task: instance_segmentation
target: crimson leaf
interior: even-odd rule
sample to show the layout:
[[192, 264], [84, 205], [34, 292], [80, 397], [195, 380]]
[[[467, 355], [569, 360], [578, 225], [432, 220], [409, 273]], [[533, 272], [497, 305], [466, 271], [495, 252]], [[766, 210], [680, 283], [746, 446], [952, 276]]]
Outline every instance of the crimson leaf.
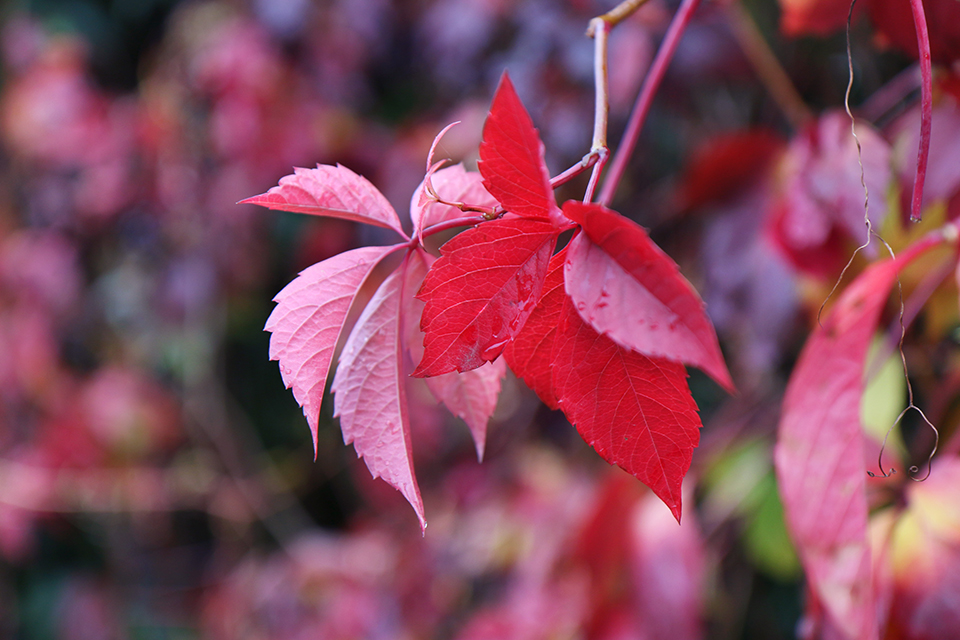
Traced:
[[421, 322], [424, 338], [424, 356], [413, 375], [419, 377], [434, 376], [454, 371], [469, 371], [497, 358], [507, 343], [517, 335], [538, 300], [558, 233], [552, 223], [539, 220], [507, 218], [488, 222], [460, 233], [441, 247], [441, 256], [429, 271], [417, 296], [426, 303]]
[[529, 388], [533, 390], [546, 405], [555, 410], [559, 408], [552, 380], [553, 350], [557, 328], [566, 295], [564, 290], [563, 271], [566, 249], [563, 249], [551, 258], [545, 279], [541, 296], [519, 334], [508, 344], [503, 353], [504, 357], [514, 374], [523, 379]]
[[663, 358], [651, 358], [621, 346], [609, 338], [598, 333], [580, 317], [568, 297], [564, 303], [555, 340], [553, 362], [553, 384], [559, 405], [584, 439], [606, 460], [623, 468], [647, 485], [669, 508], [679, 522], [681, 514], [681, 482], [691, 463], [693, 450], [699, 442], [700, 418], [686, 382], [687, 375], [683, 365]]
[[550, 176], [544, 160], [544, 147], [528, 113], [523, 106], [506, 72], [502, 77], [492, 103], [489, 115], [484, 125], [478, 168], [484, 179], [484, 186], [505, 209], [522, 217], [547, 218], [557, 209], [550, 182]]

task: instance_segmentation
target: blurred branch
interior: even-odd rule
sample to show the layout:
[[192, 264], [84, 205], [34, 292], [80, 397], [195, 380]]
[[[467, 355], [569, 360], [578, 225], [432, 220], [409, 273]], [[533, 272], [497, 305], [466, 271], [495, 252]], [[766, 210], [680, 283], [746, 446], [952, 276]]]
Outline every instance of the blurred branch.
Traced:
[[[208, 441], [221, 461], [223, 469], [235, 486], [246, 506], [282, 548], [295, 534], [312, 526], [311, 520], [296, 500], [287, 492], [270, 492], [260, 480], [266, 473], [255, 460], [265, 460], [262, 449], [249, 418], [238, 408], [228, 401], [228, 394], [218, 379], [211, 364], [212, 358], [195, 358], [198, 366], [188, 367], [183, 376], [183, 392], [184, 414], [189, 418], [187, 427], [194, 426], [194, 435]], [[208, 344], [223, 345], [223, 321], [211, 312], [215, 308], [212, 304], [207, 314], [213, 319], [193, 321], [201, 323], [201, 329], [208, 337]]]
[[740, 47], [770, 95], [780, 108], [786, 118], [794, 129], [801, 129], [813, 116], [786, 72], [776, 57], [751, 16], [740, 3], [732, 3], [728, 9], [729, 23], [732, 32]]
[[610, 203], [638, 141], [639, 135], [657, 90], [674, 55], [680, 40], [695, 11], [700, 4], [700, 0], [683, 0], [671, 22], [655, 57], [645, 78], [625, 131], [612, 161], [610, 172], [606, 177], [598, 200], [600, 204], [606, 206]]

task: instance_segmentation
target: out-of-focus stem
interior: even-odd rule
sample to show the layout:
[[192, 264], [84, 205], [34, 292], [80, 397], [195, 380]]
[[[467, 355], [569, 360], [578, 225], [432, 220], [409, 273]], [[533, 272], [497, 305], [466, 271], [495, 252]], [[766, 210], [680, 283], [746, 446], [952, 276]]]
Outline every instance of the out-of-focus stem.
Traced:
[[871, 122], [876, 122], [891, 112], [907, 99], [909, 95], [916, 91], [920, 85], [920, 75], [918, 65], [911, 65], [899, 73], [869, 96], [857, 109], [862, 117]]
[[594, 68], [595, 90], [595, 115], [591, 154], [597, 157], [582, 201], [588, 203], [592, 200], [601, 173], [608, 157], [607, 136], [609, 105], [608, 80], [608, 36], [612, 25], [599, 16], [591, 21], [587, 33], [592, 35], [595, 41]]
[[642, 86], [623, 137], [612, 160], [610, 171], [604, 181], [599, 198], [599, 204], [608, 205], [612, 198], [625, 170], [626, 165], [636, 146], [642, 126], [667, 67], [675, 52], [684, 31], [688, 25], [694, 12], [699, 5], [700, 0], [683, 0], [669, 27]]
[[913, 188], [910, 220], [917, 222], [921, 220], [923, 192], [929, 153], [932, 118], [932, 68], [930, 47], [927, 26], [923, 6], [921, 0], [910, 0], [918, 44], [919, 63], [921, 74], [921, 114], [920, 137], [918, 151], [917, 168]]
[[611, 25], [600, 17], [591, 20], [587, 33], [593, 37], [595, 42], [594, 51], [595, 108], [595, 116], [591, 152], [607, 147], [607, 131], [609, 106], [608, 89], [608, 37]]
[[772, 98], [778, 105], [793, 128], [798, 129], [812, 119], [812, 114], [784, 69], [776, 57], [750, 15], [740, 3], [732, 3], [729, 8], [730, 25], [740, 47]]
[[625, 0], [612, 9], [608, 12], [593, 20], [601, 20], [611, 27], [621, 22], [628, 17], [649, 0]]

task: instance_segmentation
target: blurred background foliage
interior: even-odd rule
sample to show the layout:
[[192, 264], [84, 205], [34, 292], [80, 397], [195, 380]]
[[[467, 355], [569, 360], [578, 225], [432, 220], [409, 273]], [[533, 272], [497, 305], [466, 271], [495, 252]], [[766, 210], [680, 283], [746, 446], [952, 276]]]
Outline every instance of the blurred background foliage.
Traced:
[[[706, 3], [684, 38], [654, 107], [615, 207], [648, 228], [703, 293], [742, 392], [731, 400], [697, 371], [690, 380], [706, 426], [686, 485], [690, 510], [680, 528], [640, 483], [603, 463], [558, 413], [547, 411], [520, 382], [506, 381], [481, 465], [464, 427], [411, 386], [414, 452], [430, 525], [424, 538], [407, 504], [356, 460], [325, 403], [316, 463], [302, 414], [267, 356], [268, 335], [261, 331], [274, 295], [304, 267], [359, 244], [386, 242], [381, 230], [234, 204], [273, 185], [294, 166], [340, 162], [370, 179], [403, 215], [436, 132], [453, 120], [464, 121], [444, 138], [441, 154], [473, 164], [489, 99], [503, 69], [508, 69], [546, 144], [548, 165], [555, 174], [588, 152], [592, 122], [592, 42], [583, 36], [588, 20], [614, 4], [599, 0], [7, 0], [0, 8], [0, 545], [0, 636], [25, 639], [174, 638], [602, 638], [794, 638], [804, 603], [801, 571], [784, 526], [770, 457], [780, 396], [810, 322], [851, 249], [864, 213], [848, 140], [829, 137], [848, 121], [804, 119], [841, 105], [848, 74], [843, 37], [784, 39], [778, 32], [779, 8], [768, 0]], [[675, 5], [652, 0], [611, 38], [612, 141], [616, 139]], [[883, 128], [910, 108], [910, 85], [888, 105], [866, 102], [911, 64], [909, 58], [877, 46], [867, 23], [854, 23], [855, 103]], [[790, 218], [806, 177], [837, 174], [854, 185], [851, 205], [833, 192], [819, 195], [836, 205], [821, 237]], [[804, 108], [789, 118], [768, 82], [758, 79], [756, 46], [766, 47], [788, 72]], [[897, 209], [897, 158], [878, 167], [878, 211]], [[957, 325], [955, 289], [936, 308], [938, 341]], [[885, 128], [863, 142], [885, 159], [900, 130]], [[902, 397], [902, 379], [888, 373], [875, 394]], [[947, 214], [957, 185], [949, 183], [938, 202]], [[582, 195], [583, 180], [565, 186], [558, 199]]]

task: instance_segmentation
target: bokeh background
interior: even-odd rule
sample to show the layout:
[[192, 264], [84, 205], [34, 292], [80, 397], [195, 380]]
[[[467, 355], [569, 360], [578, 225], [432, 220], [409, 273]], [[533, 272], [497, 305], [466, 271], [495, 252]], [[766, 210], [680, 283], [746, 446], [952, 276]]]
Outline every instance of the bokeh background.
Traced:
[[[0, 10], [0, 637], [28, 639], [599, 639], [793, 638], [805, 605], [802, 575], [784, 526], [770, 458], [780, 398], [797, 353], [863, 225], [862, 188], [842, 104], [848, 69], [843, 35], [788, 38], [780, 34], [781, 8], [768, 0], [706, 3], [681, 42], [614, 207], [648, 228], [704, 295], [741, 393], [731, 399], [698, 371], [690, 379], [706, 427], [690, 473], [683, 526], [632, 477], [603, 463], [559, 413], [549, 411], [516, 379], [506, 379], [482, 464], [477, 462], [467, 429], [412, 386], [414, 453], [429, 524], [425, 537], [402, 497], [370, 474], [342, 439], [329, 402], [323, 408], [316, 462], [304, 418], [268, 355], [270, 299], [301, 269], [351, 247], [390, 241], [382, 230], [234, 204], [266, 190], [295, 166], [340, 162], [370, 179], [404, 217], [433, 137], [449, 121], [463, 121], [444, 138], [440, 154], [474, 164], [488, 100], [506, 68], [545, 140], [548, 166], [557, 174], [589, 150], [592, 121], [592, 41], [583, 36], [588, 20], [615, 4], [602, 0], [5, 0]], [[867, 120], [862, 134], [878, 224], [895, 215], [915, 144], [917, 74], [909, 56], [888, 48], [860, 17], [853, 28], [854, 105]], [[615, 142], [675, 3], [653, 0], [613, 32], [611, 43], [611, 139]], [[946, 282], [924, 328], [925, 343], [955, 349], [956, 287]], [[960, 175], [934, 180], [940, 220], [954, 210]], [[929, 385], [952, 366], [923, 350], [915, 356]], [[895, 367], [874, 393], [902, 402], [902, 382]], [[945, 89], [943, 125], [960, 132], [960, 116]], [[565, 186], [558, 199], [582, 195], [583, 180]], [[940, 415], [949, 416], [951, 395], [944, 390]], [[888, 223], [892, 244], [907, 233]], [[945, 142], [940, 158], [960, 158]]]

